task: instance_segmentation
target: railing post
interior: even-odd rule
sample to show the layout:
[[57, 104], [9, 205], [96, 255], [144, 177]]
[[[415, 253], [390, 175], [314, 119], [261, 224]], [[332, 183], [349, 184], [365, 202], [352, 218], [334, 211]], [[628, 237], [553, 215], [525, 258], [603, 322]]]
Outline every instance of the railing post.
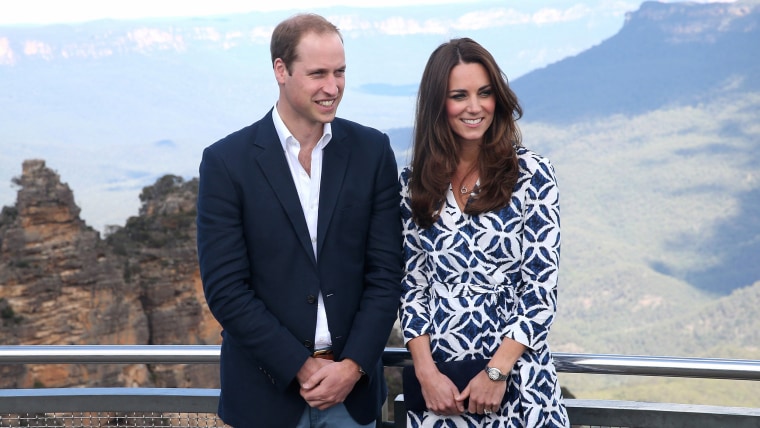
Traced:
[[407, 424], [407, 414], [405, 406], [403, 394], [400, 394], [395, 397], [394, 402], [394, 428], [406, 428]]

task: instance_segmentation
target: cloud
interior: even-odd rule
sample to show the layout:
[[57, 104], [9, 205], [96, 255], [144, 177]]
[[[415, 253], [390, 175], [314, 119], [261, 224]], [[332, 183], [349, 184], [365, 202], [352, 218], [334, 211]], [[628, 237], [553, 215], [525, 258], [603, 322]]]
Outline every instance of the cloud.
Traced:
[[454, 24], [454, 28], [459, 29], [468, 29], [477, 30], [502, 26], [527, 24], [531, 22], [531, 16], [527, 13], [517, 11], [513, 9], [498, 8], [467, 13], [460, 17]]
[[163, 139], [153, 143], [154, 147], [172, 148], [176, 148], [177, 146], [175, 142], [173, 140], [169, 139]]
[[524, 11], [504, 7], [486, 8], [466, 13], [455, 19], [430, 17], [423, 19], [400, 16], [393, 16], [374, 20], [354, 15], [329, 16], [328, 18], [336, 24], [347, 37], [363, 36], [378, 34], [398, 36], [411, 35], [438, 35], [464, 30], [476, 30], [523, 25], [545, 26], [560, 23], [592, 19], [600, 15], [609, 16], [621, 16], [635, 9], [635, 3], [623, 1], [603, 1], [602, 4], [591, 6], [582, 2], [566, 8], [543, 7], [535, 11]]
[[10, 45], [10, 40], [6, 37], [0, 37], [0, 65], [11, 65], [15, 64], [16, 60], [16, 55], [12, 49]]
[[583, 4], [578, 4], [567, 9], [543, 8], [532, 15], [532, 23], [539, 25], [543, 25], [580, 20], [589, 17], [593, 12], [594, 10]]
[[422, 21], [398, 17], [393, 17], [377, 23], [375, 26], [382, 34], [393, 35], [428, 34], [442, 34], [447, 33], [452, 24], [444, 20], [429, 19]]

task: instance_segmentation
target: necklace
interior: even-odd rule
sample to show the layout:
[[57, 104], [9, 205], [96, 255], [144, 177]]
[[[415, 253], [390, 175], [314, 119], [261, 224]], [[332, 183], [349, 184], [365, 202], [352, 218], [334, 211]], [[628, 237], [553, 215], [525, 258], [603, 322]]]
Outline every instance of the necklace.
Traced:
[[478, 188], [477, 183], [478, 179], [476, 173], [474, 184], [473, 182], [472, 187], [468, 187], [466, 182], [472, 173], [477, 172], [472, 167], [463, 177], [460, 182], [460, 186], [459, 191], [461, 195], [467, 195], [473, 192]]
[[477, 181], [477, 177], [471, 188], [470, 188], [466, 185], [464, 180], [462, 180], [460, 189], [459, 190], [461, 195], [467, 195], [471, 193], [472, 193], [478, 189]]

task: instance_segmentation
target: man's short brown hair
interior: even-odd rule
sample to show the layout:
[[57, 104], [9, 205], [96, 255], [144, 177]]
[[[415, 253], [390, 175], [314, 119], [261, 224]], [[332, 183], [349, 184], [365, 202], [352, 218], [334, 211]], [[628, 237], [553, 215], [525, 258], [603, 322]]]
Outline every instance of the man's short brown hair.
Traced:
[[271, 58], [273, 65], [277, 57], [281, 59], [290, 73], [290, 65], [298, 59], [296, 49], [302, 37], [308, 33], [313, 33], [321, 35], [328, 33], [335, 33], [342, 39], [340, 32], [336, 26], [320, 15], [309, 13], [295, 15], [283, 21], [275, 27], [271, 38], [270, 47]]

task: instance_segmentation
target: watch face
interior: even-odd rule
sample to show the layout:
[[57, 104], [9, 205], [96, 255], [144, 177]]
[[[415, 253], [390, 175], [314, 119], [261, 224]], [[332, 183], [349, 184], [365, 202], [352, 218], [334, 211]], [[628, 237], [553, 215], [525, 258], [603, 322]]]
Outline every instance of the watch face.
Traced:
[[499, 370], [495, 368], [488, 368], [487, 371], [488, 377], [492, 380], [498, 380], [501, 374]]

